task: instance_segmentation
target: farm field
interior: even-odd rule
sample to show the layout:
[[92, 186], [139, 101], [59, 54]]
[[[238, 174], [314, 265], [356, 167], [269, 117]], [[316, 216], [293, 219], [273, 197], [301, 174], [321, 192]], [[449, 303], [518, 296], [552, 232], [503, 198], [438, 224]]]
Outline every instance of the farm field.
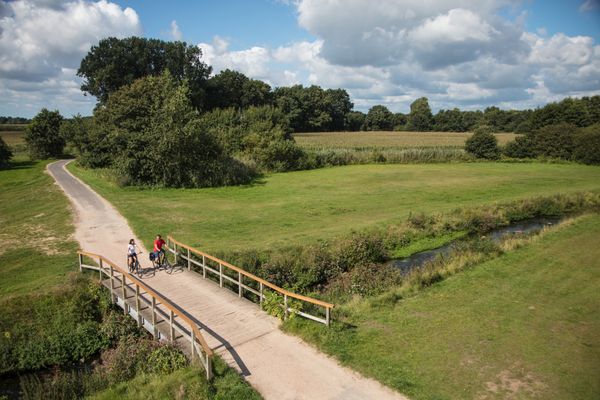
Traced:
[[20, 145], [25, 143], [24, 138], [24, 131], [27, 125], [25, 124], [0, 124], [0, 136], [9, 146], [13, 146]]
[[556, 227], [524, 246], [447, 279], [413, 296], [397, 301], [362, 302], [351, 306], [345, 325], [329, 330], [298, 320], [291, 321], [287, 329], [298, 334], [347, 365], [388, 385], [415, 399], [587, 399], [600, 398], [600, 313], [600, 293], [597, 289], [600, 285], [600, 214], [579, 217], [573, 223]]
[[495, 202], [509, 201], [534, 196], [586, 190], [600, 191], [600, 168], [573, 164], [513, 163], [465, 163], [406, 165], [358, 165], [269, 175], [261, 181], [249, 186], [202, 189], [155, 189], [121, 188], [109, 177], [96, 170], [85, 170], [71, 163], [68, 168], [114, 204], [128, 220], [139, 237], [148, 244], [157, 233], [170, 234], [180, 240], [211, 252], [247, 249], [263, 249], [309, 243], [362, 229], [379, 227], [405, 220], [410, 213], [432, 213]]
[[[472, 134], [468, 132], [461, 133], [453, 132], [404, 132], [382, 131], [373, 131], [371, 132], [332, 132], [310, 133], [297, 133], [293, 135], [297, 143], [302, 147], [309, 150], [334, 149], [395, 149], [417, 147], [463, 147], [466, 141]], [[496, 136], [500, 145], [503, 145], [512, 140], [518, 135], [511, 133], [497, 133]]]

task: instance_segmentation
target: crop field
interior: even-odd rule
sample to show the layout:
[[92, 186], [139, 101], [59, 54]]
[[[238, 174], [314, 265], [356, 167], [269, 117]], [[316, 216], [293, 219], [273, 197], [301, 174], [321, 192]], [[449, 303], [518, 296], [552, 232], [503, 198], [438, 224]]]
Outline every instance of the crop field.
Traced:
[[600, 168], [574, 164], [514, 163], [463, 163], [404, 165], [357, 165], [296, 172], [273, 174], [254, 184], [245, 186], [199, 189], [155, 189], [121, 188], [111, 178], [110, 174], [81, 168], [71, 163], [68, 168], [115, 205], [128, 220], [139, 237], [147, 243], [158, 233], [169, 234], [185, 242], [212, 252], [281, 247], [292, 244], [312, 243], [319, 239], [326, 239], [352, 231], [384, 226], [405, 220], [409, 214], [450, 211], [457, 208], [520, 199], [534, 196], [585, 190], [600, 190]]
[[23, 124], [0, 124], [0, 137], [10, 146], [15, 146], [19, 145], [24, 144], [24, 131], [27, 125]]
[[287, 327], [334, 356], [343, 363], [396, 389], [414, 399], [598, 399], [600, 394], [600, 315], [598, 311], [600, 304], [600, 215], [596, 214], [576, 219], [573, 223], [555, 228], [522, 247], [449, 278], [413, 296], [397, 301], [353, 304], [347, 323], [351, 328], [326, 329], [294, 319]]
[[[358, 150], [371, 149], [397, 149], [419, 147], [463, 147], [467, 138], [471, 136], [471, 133], [439, 132], [406, 132], [375, 131], [371, 132], [334, 132], [312, 133], [300, 133], [294, 134], [295, 141], [302, 147], [309, 150], [336, 149], [354, 149]], [[517, 135], [512, 133], [498, 133], [496, 136], [500, 145], [503, 145], [510, 141], [514, 140]]]

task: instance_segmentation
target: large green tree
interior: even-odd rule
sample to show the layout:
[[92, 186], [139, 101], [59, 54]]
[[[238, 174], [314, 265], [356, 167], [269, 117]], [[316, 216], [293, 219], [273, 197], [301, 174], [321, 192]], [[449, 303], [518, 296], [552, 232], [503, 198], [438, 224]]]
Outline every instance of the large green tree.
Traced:
[[432, 129], [433, 125], [433, 116], [428, 101], [427, 97], [421, 97], [413, 102], [410, 106], [410, 113], [408, 116], [407, 129], [411, 131], [428, 131]]
[[43, 108], [32, 120], [25, 132], [25, 140], [27, 144], [31, 158], [36, 159], [44, 159], [62, 156], [65, 145], [65, 140], [60, 134], [60, 128], [63, 118], [58, 110], [53, 111]]
[[212, 77], [208, 82], [207, 97], [207, 109], [234, 107], [240, 109], [246, 108], [250, 106], [257, 106], [266, 105], [272, 103], [272, 96], [271, 87], [267, 84], [259, 80], [251, 79], [239, 72], [227, 69]]
[[9, 161], [13, 154], [11, 150], [4, 140], [0, 136], [0, 168], [4, 168], [4, 167], [8, 166]]
[[198, 119], [198, 114], [189, 100], [189, 88], [185, 84], [180, 84], [166, 71], [159, 76], [150, 76], [142, 78], [129, 85], [125, 86], [111, 95], [105, 106], [97, 109], [95, 115], [95, 128], [92, 132], [93, 137], [83, 155], [83, 161], [94, 160], [99, 157], [106, 161], [109, 167], [115, 168], [124, 184], [165, 186], [170, 187], [197, 187], [246, 182], [248, 175], [232, 175], [230, 167], [234, 161], [228, 158], [215, 139], [203, 129]]
[[394, 114], [386, 107], [382, 105], [375, 105], [369, 109], [364, 122], [363, 130], [372, 131], [388, 131], [393, 129], [394, 125]]
[[136, 37], [132, 37], [121, 39], [110, 37], [100, 41], [98, 45], [93, 46], [81, 62], [77, 74], [84, 79], [81, 89], [85, 92], [97, 97], [98, 101], [102, 104], [107, 102], [110, 94], [124, 86], [131, 84], [137, 79], [147, 76], [159, 76], [167, 69], [177, 82], [187, 81], [190, 97], [194, 106], [199, 109], [203, 108], [205, 100], [205, 90], [206, 82], [212, 69], [201, 61], [201, 51], [198, 46], [188, 45], [184, 42], [166, 42], [161, 40]]

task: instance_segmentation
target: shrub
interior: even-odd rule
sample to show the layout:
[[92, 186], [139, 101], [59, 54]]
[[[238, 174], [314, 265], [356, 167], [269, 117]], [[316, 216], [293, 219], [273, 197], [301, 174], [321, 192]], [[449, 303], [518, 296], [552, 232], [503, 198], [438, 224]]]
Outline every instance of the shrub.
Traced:
[[476, 157], [486, 159], [495, 160], [500, 158], [500, 150], [498, 146], [497, 138], [491, 133], [491, 129], [486, 126], [481, 126], [476, 128], [474, 134], [466, 140], [465, 150]]
[[150, 353], [146, 363], [148, 372], [160, 374], [168, 374], [173, 372], [188, 365], [188, 362], [184, 354], [178, 349], [170, 345], [165, 345], [157, 348]]
[[532, 139], [530, 135], [517, 136], [512, 142], [507, 143], [503, 150], [503, 152], [506, 156], [514, 158], [535, 158], [537, 155], [535, 151]]
[[553, 158], [558, 158], [567, 160], [572, 159], [573, 153], [573, 141], [574, 135], [577, 130], [577, 126], [567, 123], [562, 123], [558, 124], [545, 126], [535, 131], [531, 135], [531, 139], [533, 143], [533, 150], [537, 156], [543, 156]]
[[586, 128], [582, 128], [574, 137], [574, 147], [573, 156], [576, 161], [588, 164], [600, 164], [600, 124], [595, 124]]
[[7, 167], [10, 159], [13, 155], [13, 154], [9, 147], [2, 138], [1, 136], [0, 138], [0, 168], [2, 168]]
[[63, 118], [58, 111], [50, 111], [44, 108], [32, 119], [25, 132], [25, 140], [28, 146], [30, 155], [32, 159], [44, 159], [61, 156], [65, 146], [65, 141], [59, 131]]

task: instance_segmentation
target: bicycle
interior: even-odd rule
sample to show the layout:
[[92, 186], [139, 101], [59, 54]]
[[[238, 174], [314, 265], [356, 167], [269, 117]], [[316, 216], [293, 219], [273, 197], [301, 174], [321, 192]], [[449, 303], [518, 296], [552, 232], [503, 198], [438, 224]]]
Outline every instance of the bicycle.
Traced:
[[141, 266], [139, 261], [139, 257], [138, 256], [143, 253], [141, 252], [140, 252], [135, 255], [137, 256], [133, 258], [133, 262], [129, 264], [129, 259], [128, 261], [129, 273], [131, 274], [136, 273], [140, 279], [143, 275], [143, 270]]
[[155, 252], [155, 254], [158, 253], [152, 260], [154, 269], [159, 271], [162, 267], [165, 270], [172, 267], [168, 259], [167, 254], [165, 250], [162, 250], [158, 252]]

